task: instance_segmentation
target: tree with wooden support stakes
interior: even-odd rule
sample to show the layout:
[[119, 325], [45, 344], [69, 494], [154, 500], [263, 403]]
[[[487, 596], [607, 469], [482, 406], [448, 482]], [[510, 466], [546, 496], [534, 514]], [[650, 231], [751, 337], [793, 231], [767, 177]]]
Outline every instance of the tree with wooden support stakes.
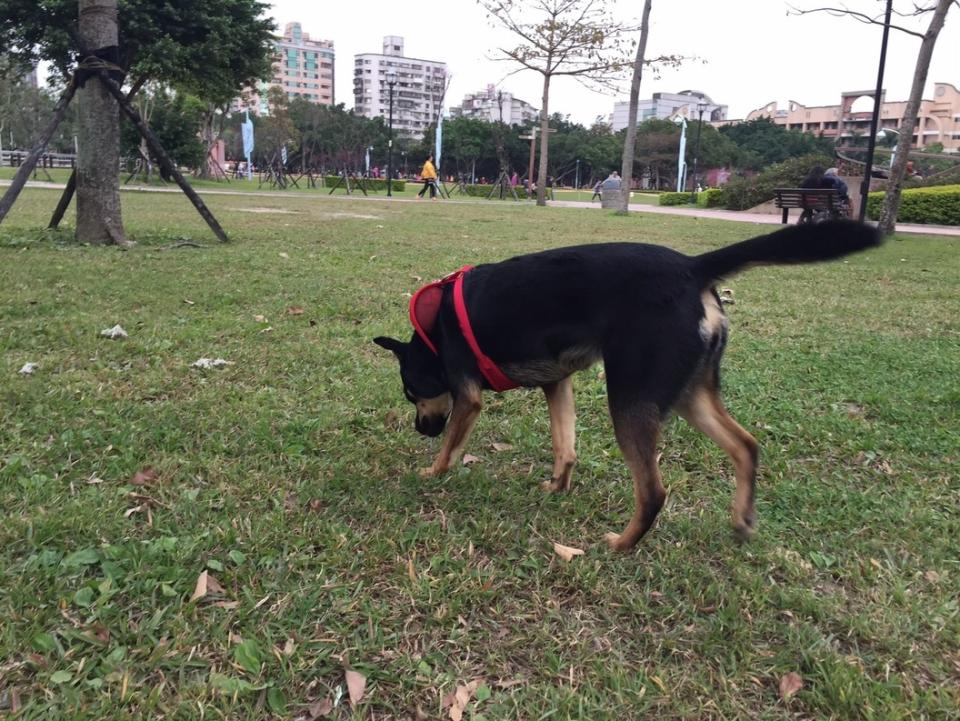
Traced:
[[[218, 101], [239, 94], [241, 88], [271, 74], [274, 22], [264, 15], [265, 5], [259, 0], [165, 0], [164, 4], [149, 0], [124, 0], [122, 14], [116, 16], [116, 0], [49, 0], [39, 3], [22, 0], [0, 0], [0, 44], [21, 65], [49, 61], [52, 74], [68, 82], [73, 76], [75, 57], [95, 55], [113, 71], [113, 80], [117, 87], [130, 83], [127, 99], [132, 101], [140, 87], [148, 80], [164, 83], [175, 90]], [[84, 83], [96, 89], [104, 107], [99, 109], [104, 121], [88, 125], [98, 132], [119, 117], [116, 99], [103, 85], [98, 71]], [[122, 238], [118, 202], [105, 236], [98, 240], [79, 237], [87, 215], [103, 213], [78, 206], [78, 238], [90, 242], [119, 242]], [[78, 197], [91, 178], [80, 171], [69, 185], [50, 224], [55, 226], [71, 201], [73, 184], [78, 187]], [[113, 152], [113, 140], [90, 139], [80, 135], [81, 156], [87, 148], [98, 159]], [[79, 27], [92, 19], [100, 33], [112, 16], [116, 40], [100, 34], [89, 40]], [[115, 183], [119, 195], [119, 159], [110, 174], [101, 173], [107, 197], [114, 195], [110, 184]], [[96, 199], [104, 195], [95, 189], [89, 196]], [[15, 193], [6, 203], [8, 211]]]
[[[610, 92], [619, 90], [632, 63], [629, 36], [638, 28], [632, 23], [623, 22], [613, 17], [610, 0], [478, 0], [495, 23], [519, 38], [517, 46], [499, 48], [500, 56], [493, 59], [514, 62], [521, 67], [515, 71], [531, 70], [543, 75], [543, 86], [540, 114], [540, 159], [538, 176], [544, 180], [548, 174], [548, 143], [549, 97], [552, 80], [562, 77], [571, 77], [589, 87]], [[537, 205], [546, 205], [545, 182], [539, 182], [537, 190]]]

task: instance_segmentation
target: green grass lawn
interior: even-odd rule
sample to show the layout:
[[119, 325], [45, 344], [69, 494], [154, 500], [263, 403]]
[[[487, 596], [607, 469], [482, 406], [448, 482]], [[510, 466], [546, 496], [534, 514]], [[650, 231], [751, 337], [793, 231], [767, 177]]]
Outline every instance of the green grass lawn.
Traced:
[[[187, 181], [197, 189], [230, 192], [269, 192], [273, 190], [268, 183], [261, 183], [256, 175], [250, 182], [244, 179], [232, 179], [228, 181], [202, 180], [186, 174]], [[70, 169], [56, 168], [45, 171], [39, 168], [31, 177], [32, 181], [66, 183], [70, 175]], [[583, 188], [578, 191], [570, 189], [557, 189], [554, 194], [556, 200], [573, 201], [591, 201], [592, 188]], [[306, 179], [300, 178], [296, 186], [292, 184], [282, 193], [291, 195], [300, 194], [326, 196], [330, 194], [331, 188], [308, 188]], [[404, 190], [392, 192], [394, 196], [402, 198], [413, 198], [423, 186], [412, 180], [407, 180]], [[655, 194], [637, 192], [632, 195], [631, 204], [657, 205], [659, 196]], [[454, 200], [485, 200], [485, 198], [462, 195], [456, 192], [456, 183], [447, 183], [446, 187]], [[143, 180], [132, 180], [129, 184], [125, 182], [130, 173], [123, 173], [121, 177], [122, 187], [131, 188], [146, 185]], [[16, 169], [4, 165], [0, 170], [0, 179], [9, 180], [15, 175]], [[175, 183], [164, 183], [156, 178], [150, 186], [176, 189]], [[386, 190], [370, 191], [368, 197], [381, 198], [386, 197]], [[334, 191], [334, 196], [346, 196], [345, 190], [339, 188]], [[355, 190], [359, 197], [363, 195], [361, 191]], [[518, 191], [519, 196], [524, 199], [522, 192]], [[594, 203], [599, 205], [599, 199]]]
[[[658, 524], [631, 554], [614, 555], [602, 543], [604, 531], [621, 530], [632, 509], [632, 488], [612, 435], [599, 367], [576, 377], [579, 464], [570, 495], [546, 496], [538, 488], [552, 464], [547, 410], [539, 390], [490, 395], [468, 450], [480, 460], [435, 480], [417, 477], [439, 445], [416, 435], [392, 357], [369, 342], [376, 334], [408, 335], [407, 298], [421, 283], [458, 267], [558, 245], [616, 239], [655, 242], [694, 254], [771, 229], [747, 224], [505, 203], [394, 203], [286, 195], [270, 198], [207, 197], [234, 242], [218, 246], [188, 202], [178, 195], [124, 194], [126, 232], [139, 243], [130, 250], [75, 246], [69, 232], [42, 232], [58, 193], [28, 188], [0, 230], [0, 713], [19, 719], [242, 719], [310, 717], [311, 705], [337, 700], [330, 719], [447, 719], [444, 697], [476, 679], [465, 719], [952, 719], [960, 703], [960, 441], [960, 250], [955, 239], [899, 236], [880, 249], [829, 265], [755, 269], [726, 283], [735, 300], [723, 386], [730, 410], [760, 440], [759, 532], [751, 544], [736, 545], [729, 524], [732, 466], [716, 447], [678, 420], [665, 428], [661, 466], [670, 494]], [[346, 669], [366, 676], [366, 691], [355, 706], [342, 697]], [[789, 673], [799, 674], [803, 688], [783, 701], [779, 683]], [[587, 551], [568, 564], [553, 552], [554, 541]], [[218, 371], [191, 368], [200, 356], [230, 361]], [[204, 570], [217, 580], [199, 600], [190, 600]], [[128, 340], [101, 339], [99, 331], [120, 323]], [[33, 376], [17, 374], [27, 361], [40, 364]], [[185, 239], [204, 247], [171, 247]]]

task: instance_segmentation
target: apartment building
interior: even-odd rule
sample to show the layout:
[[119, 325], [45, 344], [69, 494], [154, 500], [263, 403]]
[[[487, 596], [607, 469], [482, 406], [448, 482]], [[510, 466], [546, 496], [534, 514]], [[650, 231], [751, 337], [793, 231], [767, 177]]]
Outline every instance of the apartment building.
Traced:
[[[728, 106], [716, 103], [704, 92], [693, 90], [684, 90], [678, 93], [654, 93], [650, 99], [639, 99], [637, 119], [638, 123], [652, 118], [665, 119], [676, 116], [683, 116], [690, 120], [700, 119], [700, 109], [703, 108], [703, 120], [707, 122], [719, 122], [727, 119]], [[613, 131], [618, 132], [626, 127], [629, 114], [629, 101], [623, 101], [614, 103], [614, 109], [609, 118]]]
[[395, 133], [418, 138], [422, 137], [430, 123], [436, 121], [443, 104], [447, 78], [447, 68], [444, 62], [406, 57], [404, 53], [404, 41], [402, 37], [388, 36], [383, 39], [383, 52], [378, 54], [370, 53], [355, 55], [354, 81], [355, 112], [366, 117], [381, 117], [388, 119], [390, 94], [388, 80], [392, 73], [396, 80], [393, 90], [393, 127]]
[[[874, 90], [841, 92], [840, 104], [825, 106], [806, 106], [791, 100], [786, 108], [779, 108], [775, 101], [748, 113], [746, 121], [768, 116], [779, 125], [832, 138], [861, 136], [869, 132], [872, 113]], [[912, 140], [912, 147], [921, 148], [941, 142], [946, 152], [960, 152], [960, 92], [954, 85], [947, 83], [934, 83], [934, 98], [921, 100], [917, 125]], [[887, 101], [883, 90], [878, 127], [900, 130], [907, 101]]]
[[522, 125], [539, 120], [539, 111], [528, 103], [515, 97], [509, 92], [496, 89], [495, 85], [489, 83], [485, 90], [464, 96], [461, 105], [450, 107], [450, 116], [455, 117], [477, 118], [490, 122], [501, 121], [509, 125]]
[[248, 108], [255, 114], [268, 114], [268, 90], [272, 87], [279, 87], [289, 99], [302, 98], [315, 103], [333, 105], [335, 96], [334, 78], [335, 58], [334, 44], [331, 40], [312, 39], [309, 34], [303, 31], [299, 21], [285, 24], [284, 32], [275, 42], [276, 53], [273, 65], [273, 78], [268, 82], [258, 83], [257, 87], [249, 89], [234, 104], [233, 109], [241, 111]]

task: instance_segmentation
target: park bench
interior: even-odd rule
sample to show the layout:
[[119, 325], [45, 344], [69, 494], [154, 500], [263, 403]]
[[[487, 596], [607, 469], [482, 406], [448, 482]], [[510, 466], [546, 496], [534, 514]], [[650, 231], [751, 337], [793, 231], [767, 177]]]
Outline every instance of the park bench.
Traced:
[[839, 216], [841, 212], [838, 191], [833, 188], [812, 189], [808, 188], [778, 188], [774, 190], [776, 207], [782, 209], [782, 223], [786, 224], [788, 220], [789, 209], [796, 208], [813, 211], [827, 211], [832, 215]]

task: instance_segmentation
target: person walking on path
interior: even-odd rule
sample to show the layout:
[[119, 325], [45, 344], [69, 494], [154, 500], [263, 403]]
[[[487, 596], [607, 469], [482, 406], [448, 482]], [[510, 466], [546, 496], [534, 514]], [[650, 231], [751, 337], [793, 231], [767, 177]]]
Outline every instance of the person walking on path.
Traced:
[[429, 187], [430, 193], [431, 200], [436, 200], [436, 184], [437, 172], [433, 162], [433, 157], [431, 153], [425, 162], [421, 171], [421, 178], [424, 182], [424, 186], [419, 192], [417, 196], [418, 199], [423, 197]]

